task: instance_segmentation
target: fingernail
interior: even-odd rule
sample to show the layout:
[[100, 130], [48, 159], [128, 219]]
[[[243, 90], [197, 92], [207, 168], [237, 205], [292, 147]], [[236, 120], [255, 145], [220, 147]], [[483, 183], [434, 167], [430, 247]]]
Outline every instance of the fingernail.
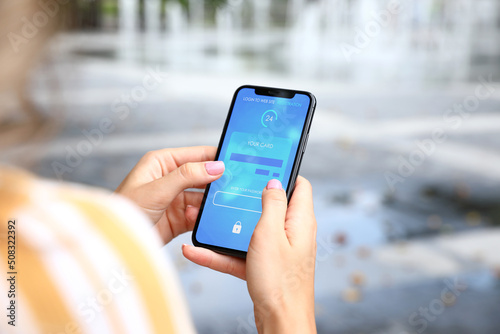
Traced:
[[271, 179], [268, 183], [267, 185], [267, 189], [283, 189], [280, 181], [276, 179]]
[[224, 172], [225, 166], [223, 161], [212, 161], [214, 162], [209, 162], [205, 164], [205, 167], [208, 174], [213, 175], [218, 175]]
[[192, 205], [188, 205], [187, 204], [186, 209], [188, 208], [191, 208], [195, 206]]

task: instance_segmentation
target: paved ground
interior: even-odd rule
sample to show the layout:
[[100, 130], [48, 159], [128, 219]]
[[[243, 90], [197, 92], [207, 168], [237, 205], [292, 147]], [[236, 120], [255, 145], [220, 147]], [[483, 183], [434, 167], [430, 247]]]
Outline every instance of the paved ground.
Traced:
[[[156, 62], [151, 61], [139, 64], [120, 57], [102, 47], [102, 38], [86, 35], [67, 37], [58, 60], [50, 70], [51, 76], [41, 72], [34, 88], [36, 100], [48, 110], [64, 107], [65, 124], [58, 136], [42, 149], [32, 153], [40, 162], [31, 169], [48, 178], [58, 178], [52, 165], [55, 161], [64, 164], [69, 153], [87, 140], [85, 132], [97, 128], [102, 118], [109, 118], [116, 128], [90, 147], [92, 151], [59, 177], [67, 181], [79, 182], [114, 189], [142, 155], [151, 149], [196, 145], [216, 145], [233, 91], [240, 85], [249, 83], [305, 89], [314, 92], [318, 99], [318, 107], [301, 173], [313, 182], [318, 223], [317, 304], [318, 332], [323, 333], [498, 333], [500, 321], [496, 315], [500, 306], [500, 257], [497, 250], [500, 240], [500, 135], [500, 86], [494, 83], [491, 95], [472, 108], [469, 117], [447, 112], [455, 104], [465, 104], [468, 96], [474, 95], [479, 82], [418, 84], [397, 82], [363, 86], [321, 79], [290, 77], [262, 71], [240, 70], [181, 71], [171, 62], [161, 63], [158, 68], [167, 73], [160, 85], [126, 112], [116, 110], [114, 104], [124, 94], [133, 94]], [[244, 283], [190, 264], [180, 256], [180, 244], [190, 240], [186, 234], [165, 248], [177, 265], [200, 333], [253, 333], [251, 307]], [[400, 178], [392, 189], [387, 181], [387, 175], [398, 175], [402, 162], [412, 158], [423, 160], [410, 166], [410, 171]], [[447, 138], [428, 147], [428, 154], [414, 153], [422, 149], [416, 142], [428, 142], [436, 128]], [[60, 83], [59, 94], [49, 100], [50, 77], [56, 77]], [[457, 292], [454, 297], [440, 294], [446, 288]], [[422, 315], [421, 308], [429, 309], [430, 314]]]

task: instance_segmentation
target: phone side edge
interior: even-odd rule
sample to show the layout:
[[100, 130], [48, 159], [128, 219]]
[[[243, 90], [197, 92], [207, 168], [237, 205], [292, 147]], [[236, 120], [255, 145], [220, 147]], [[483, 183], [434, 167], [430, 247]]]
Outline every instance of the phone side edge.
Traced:
[[[307, 91], [295, 91], [300, 94], [307, 95], [311, 101], [307, 113], [307, 118], [302, 131], [300, 141], [294, 163], [286, 193], [288, 202], [292, 195], [295, 188], [296, 180], [299, 174], [303, 158], [307, 144], [308, 136], [311, 128], [312, 122], [314, 116], [317, 103], [316, 97], [311, 93]], [[297, 158], [299, 160], [297, 163]]]

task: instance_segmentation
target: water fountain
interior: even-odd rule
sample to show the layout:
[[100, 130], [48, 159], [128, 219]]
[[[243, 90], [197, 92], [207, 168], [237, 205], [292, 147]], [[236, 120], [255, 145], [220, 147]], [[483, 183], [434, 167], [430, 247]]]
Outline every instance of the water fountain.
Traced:
[[136, 31], [138, 27], [138, 22], [139, 2], [135, 0], [119, 0], [119, 28], [121, 33], [132, 33]]
[[304, 7], [298, 7], [303, 4], [298, 1], [293, 2], [297, 7], [292, 11], [299, 10], [300, 14], [295, 18], [293, 26], [288, 33], [288, 49], [285, 53], [289, 58], [289, 72], [300, 75], [315, 73], [317, 70], [317, 60], [321, 53], [321, 37], [322, 33], [321, 26], [321, 16], [320, 3], [316, 2], [304, 4]]
[[188, 2], [190, 15], [189, 20], [189, 24], [191, 29], [202, 29], [204, 28], [205, 20], [205, 1], [201, 0], [189, 0]]
[[270, 27], [271, 21], [271, 0], [260, 0], [258, 1], [253, 1], [252, 6], [253, 4], [253, 26], [255, 30], [260, 31], [266, 31]]
[[134, 42], [138, 27], [138, 19], [139, 5], [138, 1], [130, 0], [119, 0], [119, 41], [118, 51], [119, 57], [125, 60], [130, 61], [134, 61], [134, 49], [129, 46]]
[[303, 9], [306, 4], [306, 0], [290, 0], [288, 1], [287, 10], [287, 20], [288, 26], [292, 26], [295, 25], [296, 21], [299, 17], [302, 12]]
[[161, 22], [160, 18], [161, 14], [161, 0], [145, 0], [144, 4], [145, 22], [145, 27], [147, 32], [155, 34], [160, 32], [161, 26]]
[[233, 64], [234, 46], [234, 37], [232, 31], [234, 25], [233, 18], [234, 13], [232, 12], [231, 8], [226, 7], [224, 8], [218, 8], [216, 11], [216, 15], [215, 19], [216, 23], [216, 32], [217, 40], [218, 58], [217, 66], [222, 70], [232, 69], [231, 68]]
[[[207, 24], [213, 20], [207, 17], [206, 2], [201, 0], [188, 0], [189, 16], [179, 2], [169, 1], [166, 6], [166, 34], [164, 38], [159, 38], [162, 24], [160, 14], [161, 0], [145, 0], [144, 5], [146, 39], [137, 39], [139, 0], [119, 0], [119, 12], [121, 52], [122, 57], [128, 59], [133, 58], [131, 45], [141, 42], [145, 53], [152, 52], [179, 65], [187, 59], [184, 52], [189, 43], [189, 54], [201, 61], [211, 62], [215, 60], [203, 56], [203, 50], [217, 49], [216, 67], [230, 68], [232, 62], [237, 61], [237, 48], [242, 47], [260, 54], [270, 54], [261, 50], [273, 50], [278, 58], [288, 59], [290, 73], [312, 75], [335, 76], [343, 72], [343, 77], [359, 81], [405, 78], [411, 77], [418, 80], [430, 77], [464, 80], [469, 76], [470, 69], [469, 64], [476, 45], [491, 57], [500, 52], [483, 46], [478, 40], [477, 27], [496, 23], [499, 3], [494, 0], [483, 0], [479, 3], [469, 0], [403, 0], [400, 14], [394, 16], [389, 25], [382, 27], [373, 40], [356, 55], [354, 67], [347, 62], [339, 46], [343, 43], [353, 44], [357, 32], [364, 30], [367, 24], [374, 20], [374, 14], [387, 9], [387, 0], [320, 0], [316, 1], [288, 0], [286, 4], [286, 26], [285, 30], [273, 29], [273, 3], [269, 0], [228, 0], [227, 4], [216, 8], [212, 27]], [[158, 52], [158, 40], [163, 40], [168, 51]], [[285, 47], [278, 49], [272, 47], [282, 40], [286, 40]], [[410, 60], [415, 66], [405, 66]], [[264, 59], [258, 64], [266, 64], [268, 60]], [[251, 21], [246, 20], [251, 11]], [[478, 5], [485, 9], [479, 12]]]

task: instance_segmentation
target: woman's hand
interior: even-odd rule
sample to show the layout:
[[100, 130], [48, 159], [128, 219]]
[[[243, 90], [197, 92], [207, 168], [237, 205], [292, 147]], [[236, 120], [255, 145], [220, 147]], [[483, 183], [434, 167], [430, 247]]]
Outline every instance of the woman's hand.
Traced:
[[249, 293], [254, 303], [254, 310], [257, 327], [260, 333], [315, 333], [314, 306], [314, 277], [316, 250], [316, 221], [314, 216], [311, 185], [307, 180], [299, 176], [297, 180], [295, 190], [288, 206], [285, 192], [278, 180], [270, 180], [262, 195], [263, 212], [251, 239], [246, 260], [218, 254], [207, 249], [184, 245], [183, 252], [186, 258], [198, 264], [247, 280]]
[[167, 149], [149, 152], [137, 164], [116, 190], [116, 192], [127, 197], [141, 207], [155, 225], [164, 243], [168, 243], [175, 237], [185, 232], [193, 230], [203, 195], [202, 193], [184, 190], [191, 188], [202, 188], [221, 177], [224, 171], [224, 163], [220, 161], [213, 161], [216, 151], [216, 147], [192, 147], [186, 148]]

